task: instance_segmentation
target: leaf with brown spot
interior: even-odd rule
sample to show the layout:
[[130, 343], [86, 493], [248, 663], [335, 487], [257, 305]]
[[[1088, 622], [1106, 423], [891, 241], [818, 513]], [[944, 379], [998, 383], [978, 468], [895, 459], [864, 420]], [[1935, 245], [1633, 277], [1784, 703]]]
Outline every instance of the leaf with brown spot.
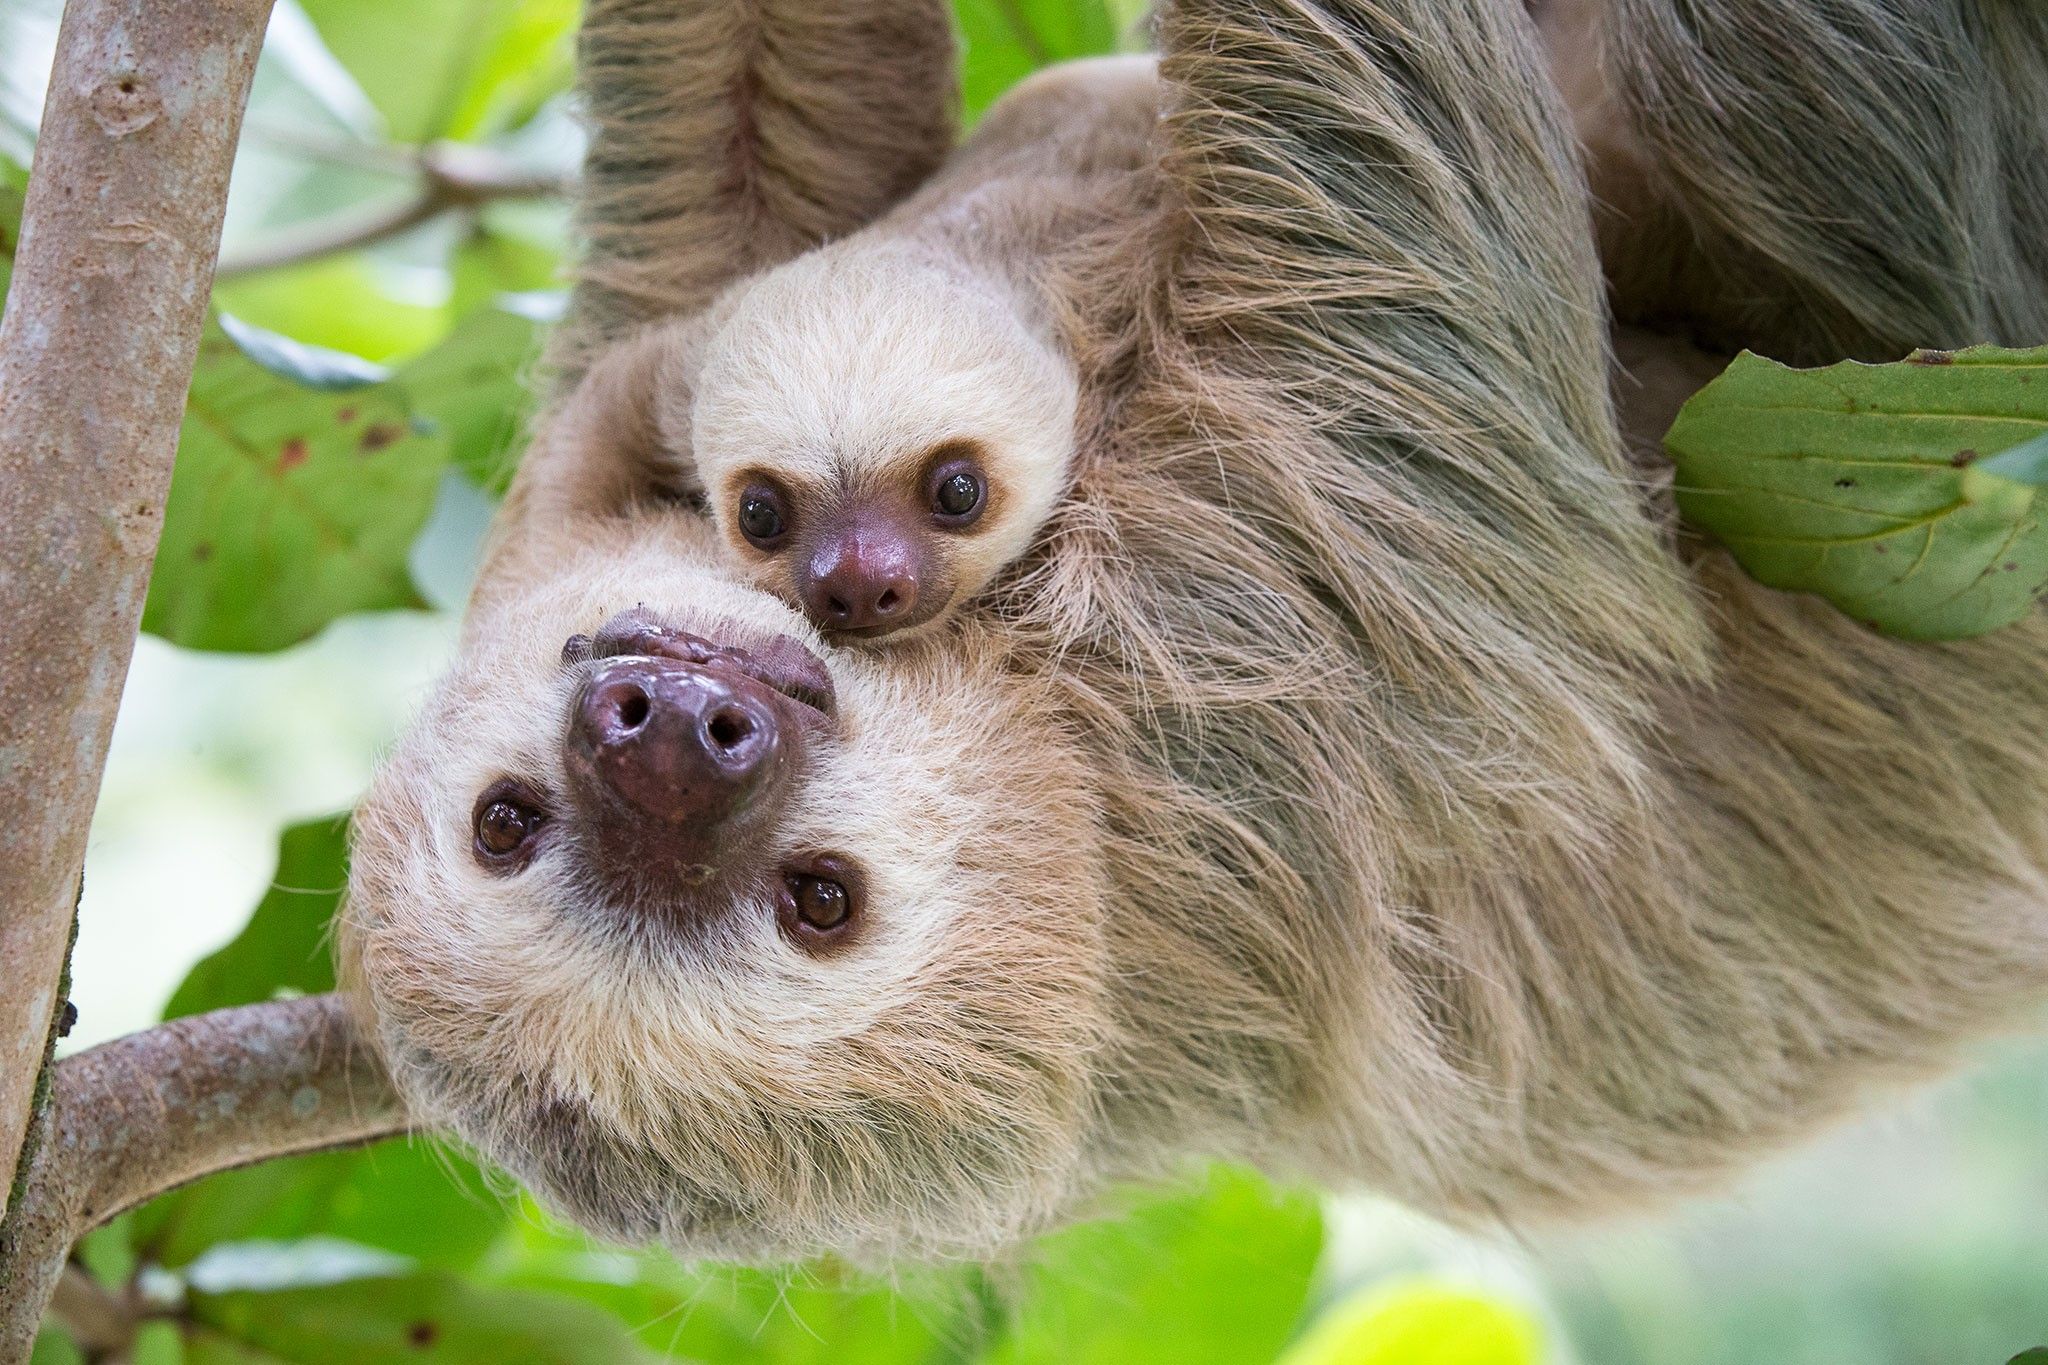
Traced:
[[374, 454], [385, 449], [400, 440], [405, 434], [404, 428], [389, 422], [375, 422], [366, 428], [359, 439], [358, 448], [363, 455]]
[[349, 1280], [329, 1285], [216, 1293], [194, 1290], [184, 1304], [188, 1365], [272, 1365], [276, 1362], [346, 1362], [350, 1365], [417, 1365], [420, 1361], [465, 1365], [639, 1365], [657, 1358], [633, 1340], [623, 1324], [600, 1309], [559, 1295], [474, 1286], [446, 1273], [423, 1273]]
[[[410, 397], [382, 368], [226, 319], [211, 323], [203, 337], [181, 436], [160, 550], [145, 609], [143, 628], [189, 648], [242, 651], [275, 650], [306, 639], [348, 612], [423, 606], [407, 567], [410, 545], [432, 509], [448, 454], [445, 438], [416, 430]], [[377, 433], [376, 459], [364, 459], [358, 429], [337, 420], [346, 408]]]
[[474, 311], [457, 324], [445, 342], [402, 368], [396, 377], [417, 407], [448, 437], [452, 464], [485, 490], [502, 494], [516, 466], [516, 448], [533, 398], [524, 380], [539, 347], [546, 313], [545, 296], [507, 296]]
[[2033, 609], [2029, 585], [2048, 575], [2048, 521], [2037, 504], [2036, 488], [2048, 481], [2048, 387], [2030, 388], [2025, 381], [2048, 370], [2048, 346], [2027, 351], [1983, 347], [1953, 352], [1924, 352], [1892, 365], [1845, 364], [1798, 371], [1746, 353], [1684, 406], [1666, 441], [1677, 466], [1677, 498], [1684, 518], [1722, 541], [1752, 576], [1774, 588], [1815, 593], [1885, 633], [1913, 639], [1959, 639], [2008, 625]]

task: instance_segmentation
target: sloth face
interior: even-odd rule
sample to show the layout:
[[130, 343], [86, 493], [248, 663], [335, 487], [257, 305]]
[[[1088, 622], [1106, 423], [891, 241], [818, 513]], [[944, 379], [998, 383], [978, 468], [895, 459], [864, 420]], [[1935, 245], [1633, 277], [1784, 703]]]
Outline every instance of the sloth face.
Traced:
[[461, 657], [381, 773], [358, 816], [353, 881], [339, 941], [344, 980], [420, 1119], [449, 1126], [566, 1215], [604, 1235], [735, 1257], [979, 1253], [1043, 1224], [1074, 1196], [1087, 1142], [1090, 1061], [1104, 1035], [1098, 885], [1082, 776], [1031, 696], [977, 678], [1000, 670], [930, 648], [866, 656], [826, 646], [799, 615], [716, 566], [717, 546], [698, 518], [675, 512], [581, 526], [575, 541], [499, 554], [470, 621]]
[[720, 305], [725, 318], [704, 344], [688, 435], [713, 513], [737, 561], [754, 581], [802, 608], [818, 627], [840, 641], [900, 635], [939, 621], [1025, 550], [1059, 495], [1071, 460], [1077, 386], [1071, 366], [1037, 331], [1012, 289], [947, 260], [858, 240], [804, 257], [745, 284]]

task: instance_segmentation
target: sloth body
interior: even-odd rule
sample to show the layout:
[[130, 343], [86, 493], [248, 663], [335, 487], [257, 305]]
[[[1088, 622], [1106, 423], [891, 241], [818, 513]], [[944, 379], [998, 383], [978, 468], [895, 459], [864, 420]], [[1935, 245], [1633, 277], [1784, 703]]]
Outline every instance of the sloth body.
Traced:
[[914, 197], [861, 231], [734, 283], [701, 312], [659, 325], [604, 356], [587, 382], [589, 419], [611, 430], [635, 425], [654, 433], [670, 484], [702, 494], [737, 569], [843, 640], [902, 635], [940, 622], [1024, 552], [1065, 486], [1073, 451], [1078, 381], [1053, 297], [1065, 257], [1106, 226], [1130, 196], [1128, 181], [1148, 170], [1159, 101], [1155, 61], [1136, 56], [1075, 62], [1020, 84]]
[[[2005, 298], [2012, 280], [1885, 259], [1898, 298], [1874, 302], [1824, 262], [1834, 218], [1808, 214], [1802, 240], [1742, 239], [1834, 305], [1714, 316], [1689, 291], [1713, 258], [1616, 290], [1633, 322], [1685, 321], [1628, 337], [1612, 392], [1600, 285], [1688, 237], [1601, 241], [1533, 24], [1502, 0], [1181, 0], [1160, 21], [1167, 103], [1154, 166], [1064, 261], [1056, 296], [1080, 398], [1068, 493], [985, 609], [881, 654], [846, 648], [736, 570], [721, 531], [661, 494], [643, 422], [603, 398], [606, 349], [665, 316], [694, 316], [765, 261], [706, 256], [765, 214], [792, 256], [844, 228], [775, 208], [815, 200], [770, 177], [735, 199], [689, 190], [689, 139], [654, 113], [666, 87], [726, 88], [739, 53], [796, 52], [821, 65], [766, 74], [764, 93], [848, 90], [885, 67], [903, 137], [757, 118], [749, 166], [831, 166], [842, 181], [908, 184], [933, 165], [945, 70], [917, 88], [897, 51], [945, 20], [937, 3], [591, 5], [584, 56], [594, 118], [592, 268], [557, 353], [584, 380], [543, 426], [501, 518], [454, 668], [365, 801], [339, 949], [345, 980], [409, 1098], [592, 1229], [715, 1255], [980, 1256], [1088, 1208], [1108, 1184], [1222, 1156], [1392, 1195], [1462, 1222], [1586, 1214], [1670, 1197], [1839, 1114], [1872, 1084], [1928, 1074], [1968, 1040], [2020, 1021], [2048, 987], [2048, 633], [2038, 616], [1981, 640], [1929, 647], [1881, 639], [1814, 600], [1771, 593], [1686, 536], [1625, 455], [1617, 400], [1640, 447], [1703, 362], [1691, 340], [1795, 352], [1862, 327], [1871, 345], [2025, 339], [2046, 304]], [[1964, 23], [1996, 0], [1725, 5], [1780, 65], [1825, 13], [1844, 27], [1814, 68], [1877, 19], [1922, 36], [1916, 63], [1972, 60], [2027, 89], [2048, 56], [2022, 29]], [[1867, 178], [1916, 232], [1943, 183], [1914, 169], [1957, 149], [1875, 139], [1853, 89], [1825, 109], [1831, 175], [1796, 192], [1853, 205]], [[1688, 163], [1646, 133], [1633, 70], [1602, 97], [1655, 187], [1815, 177], [1801, 159]], [[1617, 0], [1549, 51], [1567, 93], [1583, 61], [1622, 61], [1688, 6]], [[1665, 74], [1677, 102], [1736, 78], [1712, 50]]]

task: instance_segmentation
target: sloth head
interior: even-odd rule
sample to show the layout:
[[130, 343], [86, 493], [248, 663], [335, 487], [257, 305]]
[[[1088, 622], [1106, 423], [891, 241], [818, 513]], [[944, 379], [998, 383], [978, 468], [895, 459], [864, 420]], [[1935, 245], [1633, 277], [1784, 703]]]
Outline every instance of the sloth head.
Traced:
[[1005, 692], [997, 669], [928, 647], [870, 655], [831, 648], [782, 603], [733, 579], [701, 518], [677, 510], [582, 524], [545, 546], [500, 547], [470, 619], [461, 656], [383, 770], [358, 815], [352, 883], [339, 941], [345, 983], [421, 1120], [451, 1127], [569, 1217], [608, 1236], [736, 1257], [977, 1253], [1043, 1224], [1076, 1194], [1092, 1105], [1088, 1060], [1102, 1042], [1104, 971], [1085, 787], [1031, 697]]
[[1027, 548], [1065, 486], [1073, 450], [1078, 380], [1013, 287], [917, 247], [855, 237], [741, 282], [701, 315], [673, 323], [617, 348], [595, 366], [583, 400], [607, 429], [642, 428], [654, 479], [703, 497], [733, 566], [749, 580], [805, 612], [815, 627], [840, 644], [903, 637], [945, 619]]

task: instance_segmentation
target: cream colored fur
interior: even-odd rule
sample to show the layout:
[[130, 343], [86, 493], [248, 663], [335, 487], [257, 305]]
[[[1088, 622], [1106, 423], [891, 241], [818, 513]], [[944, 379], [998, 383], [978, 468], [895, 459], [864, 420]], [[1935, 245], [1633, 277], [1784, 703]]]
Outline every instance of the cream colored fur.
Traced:
[[[551, 853], [516, 878], [482, 879], [465, 860], [470, 802], [500, 774], [552, 783], [570, 678], [555, 660], [562, 637], [634, 602], [734, 642], [807, 627], [726, 567], [714, 533], [649, 481], [643, 424], [571, 402], [542, 430], [506, 509], [456, 666], [364, 805], [340, 950], [346, 980], [411, 1099], [591, 1227], [724, 1254], [983, 1255], [1084, 1208], [1106, 1183], [1220, 1155], [1381, 1191], [1465, 1221], [1577, 1215], [1672, 1198], [1839, 1115], [1874, 1087], [1949, 1066], [1967, 1041], [2028, 1018], [2048, 986], [2048, 642], [2038, 617], [1973, 643], [1908, 646], [1744, 579], [1721, 553], [1673, 535], [1668, 504], [1622, 449], [1586, 192], [1533, 24], [1502, 0], [1180, 0], [1160, 22], [1168, 103], [1158, 165], [1051, 287], [1082, 383], [1072, 487], [1016, 573], [953, 628], [878, 656], [820, 646], [843, 698], [841, 734], [818, 747], [786, 840], [842, 842], [883, 882], [859, 953], [807, 960], [775, 938], [764, 906], [736, 904], [716, 932], [679, 934], [623, 921]], [[2030, 341], [2011, 277], [1922, 268], [1953, 162], [2040, 166], [2040, 126], [1958, 108], [1900, 144], [1855, 93], [1826, 102], [1831, 155], [1747, 155], [1748, 201], [1788, 204], [1860, 244], [1852, 264], [1819, 235], [1783, 258], [1806, 280], [1772, 316], [1679, 290], [1651, 308], [1686, 333], [1797, 351], [1828, 338]], [[1693, 104], [1863, 4], [1729, 4], [1764, 55], [1708, 46], [1654, 113], [1675, 134], [1641, 139], [1658, 184], [1736, 169]], [[701, 144], [650, 106], [639, 129], [616, 121], [592, 168], [598, 214]], [[1601, 48], [1622, 92], [1643, 90], [1660, 39], [1705, 6], [1621, 0]], [[2038, 55], [2019, 20], [1984, 27], [1980, 0], [1909, 0], [1913, 24], [1970, 40], [1979, 65], [2021, 71]], [[1667, 335], [1632, 338], [1623, 407], [1656, 422], [1700, 361]], [[758, 265], [667, 231], [696, 210], [686, 198], [634, 226], [693, 281]], [[2036, 208], [1967, 180], [1978, 241], [2012, 241]], [[1772, 218], [1699, 238], [1703, 268], [1773, 253]], [[635, 33], [603, 4], [590, 15], [590, 82]], [[805, 18], [736, 7], [761, 26], [747, 50], [807, 45]], [[563, 349], [585, 355], [622, 335], [599, 306], [579, 311]], [[761, 134], [760, 165], [825, 157]], [[679, 82], [730, 52], [671, 50]], [[1625, 233], [1607, 232], [1609, 276], [1629, 276]], [[727, 14], [714, 0], [675, 0], [646, 10]], [[848, 82], [886, 54], [842, 49]], [[912, 6], [865, 0], [876, 31]]]
[[[1152, 58], [1126, 57], [1073, 63], [1025, 82], [1001, 103], [917, 196], [863, 231], [733, 284], [705, 310], [656, 327], [599, 358], [580, 403], [653, 403], [651, 414], [606, 413], [604, 426], [646, 421], [659, 438], [630, 452], [664, 489], [701, 493], [738, 569], [753, 582], [795, 603], [792, 549], [757, 549], [734, 524], [742, 493], [766, 476], [787, 493], [792, 523], [824, 520], [848, 499], [894, 498], [916, 507], [932, 452], [949, 443], [972, 446], [987, 478], [987, 506], [972, 526], [930, 538], [939, 559], [924, 590], [946, 593], [957, 610], [1026, 549], [1064, 487], [1073, 451], [1078, 378], [1044, 291], [1061, 272], [1061, 262], [1130, 199], [1130, 179], [1148, 171], [1160, 91]], [[617, 372], [648, 373], [638, 386], [613, 382]]]

